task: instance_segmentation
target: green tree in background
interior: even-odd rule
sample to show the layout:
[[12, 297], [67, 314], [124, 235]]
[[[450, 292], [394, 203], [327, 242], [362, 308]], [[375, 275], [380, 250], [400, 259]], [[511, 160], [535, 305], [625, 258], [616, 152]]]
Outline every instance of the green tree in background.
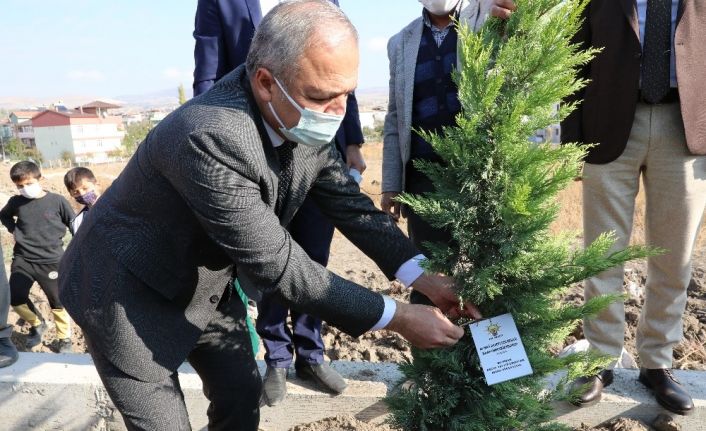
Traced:
[[22, 160], [29, 158], [39, 163], [44, 162], [43, 157], [37, 148], [29, 148], [18, 138], [14, 137], [3, 143], [6, 157], [10, 159]]
[[365, 141], [368, 142], [382, 142], [384, 133], [384, 124], [376, 124], [373, 128], [367, 126], [362, 128]]
[[[603, 368], [610, 359], [586, 352], [557, 359], [549, 350], [560, 345], [582, 318], [596, 314], [617, 297], [598, 297], [579, 307], [561, 303], [560, 295], [573, 284], [626, 261], [656, 252], [643, 246], [612, 252], [613, 237], [607, 233], [585, 249], [576, 249], [569, 235], [551, 237], [548, 227], [558, 214], [557, 193], [574, 179], [586, 150], [576, 145], [531, 144], [528, 139], [534, 132], [557, 121], [554, 104], [582, 88], [586, 83], [577, 77], [577, 68], [591, 60], [596, 51], [582, 51], [570, 41], [579, 28], [586, 0], [517, 0], [518, 9], [507, 22], [491, 18], [481, 32], [474, 34], [467, 28], [459, 28], [459, 52], [462, 68], [456, 75], [462, 109], [455, 127], [446, 128], [441, 135], [424, 135], [444, 163], [419, 162], [417, 166], [434, 181], [437, 191], [420, 196], [403, 194], [400, 199], [435, 227], [449, 229], [453, 239], [450, 244], [429, 244], [432, 251], [427, 269], [455, 277], [461, 298], [477, 304], [486, 318], [510, 312], [516, 323], [535, 374], [488, 387], [469, 331], [456, 346], [442, 350], [413, 351], [414, 362], [400, 366], [410, 384], [389, 399], [393, 424], [406, 431], [423, 430], [465, 431], [566, 430], [564, 425], [551, 422], [551, 402], [565, 396], [565, 383]], [[545, 376], [560, 370], [569, 371], [555, 390], [545, 390]], [[558, 113], [562, 120], [575, 106], [563, 106]]]
[[27, 147], [19, 138], [14, 137], [6, 141], [4, 145], [4, 149], [8, 158], [15, 159], [23, 159], [26, 153]]
[[148, 120], [144, 120], [139, 122], [133, 123], [126, 127], [126, 133], [121, 142], [123, 150], [125, 156], [130, 156], [134, 153], [138, 146], [145, 138], [151, 129], [153, 124]]
[[31, 159], [41, 165], [44, 161], [44, 158], [41, 152], [36, 148], [26, 148], [24, 152], [23, 158]]
[[178, 88], [178, 95], [179, 105], [183, 105], [187, 101], [183, 84], [180, 84]]
[[61, 160], [65, 162], [69, 162], [69, 163], [73, 161], [73, 156], [72, 152], [68, 151], [62, 151], [60, 155], [60, 160]]

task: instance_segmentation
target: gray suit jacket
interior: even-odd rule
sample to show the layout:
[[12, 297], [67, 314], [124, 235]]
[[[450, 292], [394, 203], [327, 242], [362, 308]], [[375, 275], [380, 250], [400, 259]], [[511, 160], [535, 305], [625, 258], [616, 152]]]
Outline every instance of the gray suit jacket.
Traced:
[[389, 216], [376, 209], [350, 176], [333, 144], [318, 149], [300, 145], [294, 149], [293, 180], [279, 215], [273, 211], [277, 200], [279, 166], [275, 151], [268, 138], [242, 66], [220, 80], [210, 91], [186, 103], [152, 130], [123, 171], [90, 212], [62, 259], [59, 278], [61, 299], [94, 347], [123, 372], [145, 381], [158, 381], [169, 375], [183, 362], [213, 315], [222, 295], [228, 292], [234, 271], [243, 284], [276, 294], [302, 312], [316, 315], [356, 337], [372, 327], [381, 317], [384, 304], [381, 296], [333, 274], [310, 259], [282, 226], [287, 226], [308, 193], [343, 234], [375, 261], [390, 279], [402, 263], [418, 253]]
[[[418, 51], [424, 26], [423, 17], [418, 17], [390, 39], [387, 46], [390, 72], [388, 109], [384, 124], [384, 141], [382, 179], [382, 192], [404, 192], [405, 167], [410, 158], [412, 130], [412, 111], [415, 71]], [[479, 29], [485, 21], [492, 5], [491, 0], [463, 0], [459, 19], [475, 31]]]

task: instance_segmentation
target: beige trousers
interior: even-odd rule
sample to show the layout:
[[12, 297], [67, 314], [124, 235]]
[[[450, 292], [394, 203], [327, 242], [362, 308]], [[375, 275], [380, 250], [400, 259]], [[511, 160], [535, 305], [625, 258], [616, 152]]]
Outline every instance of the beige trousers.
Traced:
[[[646, 196], [645, 221], [647, 244], [666, 249], [666, 254], [648, 259], [645, 303], [641, 311], [637, 333], [637, 346], [642, 366], [646, 368], [672, 368], [672, 349], [683, 337], [682, 319], [687, 299], [687, 289], [691, 276], [691, 257], [706, 203], [706, 156], [694, 156], [688, 153], [679, 104], [661, 105], [638, 104], [630, 137], [624, 152], [619, 158], [608, 164], [585, 164], [583, 174], [584, 239], [587, 245], [603, 232], [614, 231], [617, 237], [615, 250], [624, 248], [628, 245], [632, 230], [635, 201], [642, 176]], [[592, 347], [612, 356], [619, 356], [623, 346], [625, 322], [624, 303], [615, 303], [596, 317], [584, 321], [584, 334]], [[589, 298], [602, 294], [623, 292], [623, 266], [599, 274], [585, 283], [585, 297]]]

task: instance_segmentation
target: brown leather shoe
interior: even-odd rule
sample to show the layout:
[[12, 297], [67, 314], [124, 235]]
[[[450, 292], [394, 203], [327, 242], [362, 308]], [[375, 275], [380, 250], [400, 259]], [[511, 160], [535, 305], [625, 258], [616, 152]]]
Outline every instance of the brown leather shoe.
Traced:
[[687, 415], [693, 412], [694, 408], [693, 400], [687, 392], [674, 376], [670, 369], [651, 369], [641, 368], [639, 377], [639, 381], [647, 387], [652, 390], [658, 403], [667, 410], [680, 415]]
[[601, 399], [603, 389], [613, 383], [614, 375], [612, 370], [602, 370], [597, 375], [585, 377], [580, 377], [573, 382], [570, 389], [572, 393], [576, 391], [581, 395], [575, 400], [571, 401], [572, 404], [579, 407], [587, 407], [595, 404]]

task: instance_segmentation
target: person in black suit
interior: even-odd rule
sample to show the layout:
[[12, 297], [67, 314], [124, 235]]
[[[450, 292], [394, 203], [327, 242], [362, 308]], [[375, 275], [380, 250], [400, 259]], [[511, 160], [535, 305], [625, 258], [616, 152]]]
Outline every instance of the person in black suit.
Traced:
[[[357, 32], [342, 12], [325, 0], [296, 0], [278, 5], [264, 18], [255, 35], [246, 62], [218, 81], [210, 91], [182, 105], [151, 131], [122, 172], [96, 203], [67, 249], [59, 271], [60, 298], [83, 331], [90, 354], [107, 391], [130, 430], [182, 430], [190, 427], [176, 369], [187, 358], [202, 379], [211, 430], [257, 430], [262, 383], [251, 351], [244, 304], [232, 294], [233, 276], [246, 287], [275, 295], [284, 303], [318, 316], [353, 336], [383, 328], [398, 332], [419, 349], [454, 345], [465, 333], [445, 316], [481, 318], [476, 306], [466, 303], [462, 309], [450, 278], [422, 272], [417, 251], [389, 216], [377, 209], [348, 174], [346, 166], [331, 142], [345, 110], [347, 95], [356, 87], [358, 62]], [[309, 194], [324, 214], [391, 279], [397, 277], [431, 299], [437, 307], [400, 303], [337, 276], [311, 260], [285, 228]]]
[[[271, 406], [281, 403], [286, 395], [286, 379], [296, 351], [295, 368], [298, 376], [314, 381], [322, 390], [339, 395], [347, 385], [339, 374], [324, 361], [324, 343], [321, 336], [322, 322], [319, 318], [288, 307], [271, 295], [266, 295], [258, 299], [257, 331], [263, 341], [267, 370], [264, 380], [263, 402]], [[281, 0], [199, 0], [196, 13], [194, 36], [196, 42], [195, 47], [194, 95], [198, 96], [210, 88], [227, 73], [245, 62], [247, 52], [255, 30], [262, 19]], [[327, 265], [335, 227], [318, 209], [312, 198], [306, 199], [296, 215], [287, 227], [295, 241], [300, 244], [311, 258], [323, 266]], [[360, 148], [363, 140], [355, 94], [351, 93], [347, 101], [346, 112], [341, 126], [336, 134], [337, 146], [348, 166], [362, 173], [366, 167]], [[287, 326], [287, 317], [291, 313], [291, 329]], [[332, 4], [338, 5], [338, 0], [331, 0]]]

